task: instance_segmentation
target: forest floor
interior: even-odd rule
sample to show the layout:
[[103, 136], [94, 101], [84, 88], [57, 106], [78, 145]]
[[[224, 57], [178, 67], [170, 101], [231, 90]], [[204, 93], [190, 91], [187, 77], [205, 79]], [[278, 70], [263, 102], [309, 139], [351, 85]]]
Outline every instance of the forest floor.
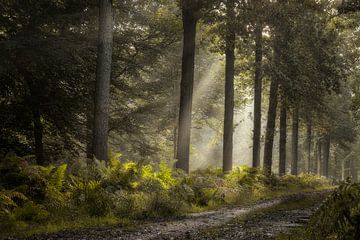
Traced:
[[280, 234], [288, 232], [297, 227], [304, 225], [313, 213], [331, 191], [318, 191], [320, 192], [301, 193], [263, 201], [243, 206], [222, 208], [217, 210], [191, 214], [181, 217], [138, 222], [125, 227], [115, 226], [104, 228], [96, 228], [66, 231], [53, 234], [32, 236], [28, 238], [33, 240], [52, 239], [113, 239], [136, 240], [179, 240], [192, 239], [197, 240], [218, 239], [229, 239], [258, 240], [273, 239]]

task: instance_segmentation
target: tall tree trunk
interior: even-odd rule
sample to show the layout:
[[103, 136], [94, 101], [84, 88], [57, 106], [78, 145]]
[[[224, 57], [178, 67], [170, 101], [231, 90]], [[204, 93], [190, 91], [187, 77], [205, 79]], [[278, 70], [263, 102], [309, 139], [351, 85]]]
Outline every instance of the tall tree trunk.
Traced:
[[224, 124], [223, 147], [223, 170], [225, 174], [232, 170], [233, 160], [233, 131], [234, 91], [234, 72], [235, 56], [234, 52], [235, 48], [235, 34], [234, 27], [235, 19], [234, 4], [234, 0], [227, 0], [227, 25], [226, 44], [226, 48], [225, 52], [226, 56], [225, 83], [225, 101]]
[[178, 123], [174, 124], [173, 131], [173, 155], [175, 160], [177, 156], [177, 154], [176, 156], [177, 152], [177, 133], [178, 135], [177, 130], [177, 124]]
[[262, 24], [256, 24], [254, 33], [255, 35], [255, 65], [254, 88], [254, 114], [253, 137], [253, 162], [252, 166], [256, 168], [260, 166], [260, 151], [261, 145], [260, 147], [261, 131], [261, 109], [262, 87], [262, 60], [263, 52], [262, 47], [263, 49], [262, 42]]
[[99, 25], [97, 61], [95, 96], [93, 140], [94, 156], [100, 160], [108, 160], [108, 136], [109, 108], [110, 86], [111, 69], [112, 59], [113, 28], [112, 4], [112, 0], [99, 0]]
[[[92, 130], [94, 123], [92, 114], [93, 112], [93, 106], [89, 106], [87, 110], [86, 117], [86, 156], [88, 160], [92, 160], [93, 158], [93, 145], [92, 147], [93, 141], [93, 137]], [[88, 104], [91, 105], [93, 104]]]
[[354, 161], [352, 158], [351, 165], [351, 169], [350, 167], [351, 174], [351, 178], [353, 183], [357, 183], [358, 181], [358, 172], [357, 161]]
[[279, 150], [279, 175], [281, 176], [285, 175], [286, 169], [286, 152], [287, 132], [287, 109], [285, 96], [282, 95], [281, 102], [280, 121], [280, 131]]
[[311, 117], [309, 116], [307, 120], [307, 134], [306, 138], [307, 156], [307, 164], [308, 168], [307, 171], [309, 175], [312, 172], [311, 167], [312, 163], [311, 159], [311, 155], [312, 137], [312, 126]]
[[341, 181], [345, 181], [345, 170], [346, 158], [343, 158], [341, 161]]
[[299, 122], [299, 108], [297, 105], [293, 110], [293, 115], [292, 134], [292, 155], [291, 170], [291, 174], [294, 175], [298, 175], [298, 140]]
[[322, 166], [321, 168], [322, 156], [322, 141], [321, 137], [318, 141], [317, 146], [317, 175], [320, 176], [321, 174]]
[[43, 139], [43, 126], [41, 122], [41, 116], [39, 106], [37, 105], [38, 106], [34, 106], [32, 110], [33, 118], [33, 123], [34, 127], [33, 130], [35, 146], [35, 152], [36, 160], [38, 165], [44, 165], [45, 161], [44, 158]]
[[330, 150], [330, 142], [331, 144], [330, 135], [329, 137], [328, 135], [324, 137], [323, 146], [323, 176], [328, 177], [329, 175], [329, 168]]
[[197, 18], [194, 15], [192, 9], [187, 8], [183, 6], [182, 12], [183, 30], [183, 44], [182, 67], [182, 71], [180, 93], [179, 125], [178, 130], [178, 136], [177, 159], [176, 167], [183, 170], [188, 173], [189, 171], [189, 164], [190, 142], [191, 126], [192, 104], [193, 87], [194, 77], [195, 46]]
[[[267, 122], [265, 138], [264, 155], [264, 165], [263, 167], [267, 174], [271, 174], [272, 162], [273, 147], [274, 139], [275, 128], [276, 118], [278, 99], [278, 95], [279, 77], [277, 73], [275, 77], [274, 75], [271, 80], [270, 89], [269, 104], [268, 109]], [[274, 53], [273, 65], [278, 67], [280, 63], [281, 45], [281, 39], [278, 33], [275, 33], [274, 48]]]
[[277, 97], [278, 87], [278, 83], [275, 79], [271, 81], [270, 90], [269, 104], [268, 111], [268, 115], [266, 133], [265, 137], [264, 158], [264, 168], [267, 173], [271, 173], [272, 164], [272, 160], [273, 146], [275, 129], [276, 113], [277, 105], [278, 101]]

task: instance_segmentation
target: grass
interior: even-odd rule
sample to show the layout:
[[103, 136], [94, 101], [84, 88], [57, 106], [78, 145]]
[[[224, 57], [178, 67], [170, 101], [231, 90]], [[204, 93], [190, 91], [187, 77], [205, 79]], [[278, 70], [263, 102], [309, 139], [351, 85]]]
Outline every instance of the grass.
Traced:
[[45, 234], [49, 234], [63, 231], [80, 230], [78, 229], [94, 228], [115, 226], [115, 225], [123, 227], [129, 226], [131, 225], [131, 221], [125, 218], [121, 219], [113, 216], [97, 217], [88, 217], [84, 216], [84, 217], [76, 219], [70, 220], [56, 220], [49, 222], [45, 224], [33, 225], [30, 227], [25, 223], [19, 223], [18, 228], [16, 233], [9, 233], [8, 236], [19, 237], [28, 237], [34, 235]]

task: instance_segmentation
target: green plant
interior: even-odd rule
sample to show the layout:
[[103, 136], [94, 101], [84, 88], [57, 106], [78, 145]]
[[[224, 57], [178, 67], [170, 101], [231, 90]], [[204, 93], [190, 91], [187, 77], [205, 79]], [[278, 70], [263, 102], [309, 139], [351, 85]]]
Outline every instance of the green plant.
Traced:
[[344, 183], [331, 195], [311, 219], [308, 225], [307, 230], [309, 234], [309, 238], [318, 240], [323, 239], [360, 239], [360, 184], [356, 183]]
[[37, 222], [37, 223], [45, 221], [49, 216], [49, 212], [47, 211], [46, 210], [44, 205], [33, 203], [35, 202], [29, 201], [28, 202], [23, 205], [25, 206], [15, 208], [13, 213], [15, 218], [15, 219], [23, 221], [32, 222]]
[[97, 180], [88, 180], [80, 178], [81, 177], [70, 176], [70, 184], [69, 182], [70, 195], [75, 208], [79, 208], [82, 209], [91, 216], [103, 216], [107, 215], [110, 211], [111, 206], [110, 201], [110, 197], [108, 193], [102, 188], [101, 181]]

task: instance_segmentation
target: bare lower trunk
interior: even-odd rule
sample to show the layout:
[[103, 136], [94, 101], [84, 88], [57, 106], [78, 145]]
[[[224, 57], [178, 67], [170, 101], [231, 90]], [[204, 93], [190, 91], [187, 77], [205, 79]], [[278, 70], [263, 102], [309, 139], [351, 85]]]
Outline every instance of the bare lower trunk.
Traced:
[[34, 107], [33, 107], [32, 111], [33, 117], [33, 123], [34, 127], [33, 130], [35, 146], [35, 151], [36, 161], [38, 165], [44, 165], [45, 161], [44, 158], [43, 139], [43, 126], [41, 122], [41, 117], [40, 110], [38, 106]]
[[262, 28], [261, 24], [257, 24], [254, 31], [255, 35], [255, 68], [254, 91], [254, 118], [253, 141], [253, 162], [252, 167], [260, 167], [260, 150], [261, 128], [261, 112], [262, 78], [262, 54], [263, 56], [262, 49]]
[[224, 124], [223, 147], [223, 170], [225, 174], [232, 170], [233, 160], [233, 122], [234, 100], [234, 72], [235, 56], [234, 52], [235, 48], [235, 40], [234, 23], [235, 17], [234, 8], [234, 4], [233, 0], [227, 0], [227, 25], [226, 48], [226, 58], [225, 81], [225, 103]]
[[191, 126], [192, 104], [193, 85], [194, 77], [195, 44], [197, 19], [195, 17], [191, 9], [183, 9], [183, 46], [182, 67], [182, 71], [180, 93], [179, 125], [178, 126], [178, 136], [177, 159], [176, 167], [183, 170], [188, 173], [189, 171], [189, 164], [190, 142]]
[[272, 159], [273, 147], [275, 128], [276, 114], [278, 99], [277, 100], [278, 85], [277, 81], [272, 80], [271, 82], [270, 89], [270, 95], [268, 112], [268, 116], [266, 132], [265, 138], [264, 157], [264, 170], [269, 174], [271, 173], [272, 163]]
[[[278, 99], [279, 74], [277, 74], [272, 77], [270, 87], [269, 105], [268, 108], [267, 122], [265, 138], [264, 155], [264, 165], [263, 167], [267, 174], [271, 174], [272, 166], [272, 161], [273, 147], [275, 128]], [[277, 34], [274, 41], [274, 58], [273, 62], [274, 66], [278, 66], [280, 63], [280, 58], [281, 50], [280, 45], [281, 43], [280, 36]]]
[[92, 136], [93, 136], [92, 132], [92, 128], [94, 124], [93, 118], [92, 115], [93, 110], [91, 107], [91, 111], [89, 108], [86, 116], [86, 156], [89, 160], [93, 159], [93, 155]]
[[358, 181], [358, 171], [357, 162], [355, 161], [351, 161], [352, 164], [351, 165], [350, 172], [351, 170], [351, 178], [353, 183], [357, 183]]
[[323, 146], [323, 176], [328, 177], [329, 175], [329, 168], [330, 150], [330, 136], [326, 136], [324, 137]]
[[93, 141], [94, 156], [100, 160], [108, 160], [108, 132], [109, 110], [110, 84], [112, 57], [113, 28], [112, 5], [112, 0], [99, 0], [99, 24], [98, 49], [96, 79], [95, 95]]
[[317, 175], [321, 176], [319, 175], [321, 175], [322, 166], [321, 168], [322, 156], [322, 141], [323, 140], [319, 139], [317, 145]]
[[281, 106], [280, 117], [280, 131], [279, 150], [279, 175], [281, 176], [285, 175], [286, 169], [286, 152], [287, 132], [287, 110], [286, 101], [284, 96], [282, 96]]
[[307, 126], [306, 149], [307, 147], [307, 171], [309, 175], [312, 172], [311, 167], [312, 166], [311, 155], [312, 137], [312, 124], [311, 119], [312, 118], [308, 117]]
[[293, 110], [293, 116], [292, 135], [292, 155], [291, 170], [291, 174], [293, 175], [297, 175], [298, 173], [298, 140], [299, 122], [299, 109], [297, 105]]

